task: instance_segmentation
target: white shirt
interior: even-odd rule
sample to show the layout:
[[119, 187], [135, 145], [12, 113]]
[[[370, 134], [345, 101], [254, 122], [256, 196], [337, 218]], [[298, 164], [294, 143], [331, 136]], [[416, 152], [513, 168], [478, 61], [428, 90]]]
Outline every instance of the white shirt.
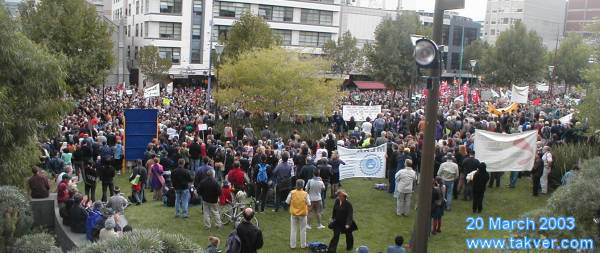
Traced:
[[322, 199], [321, 196], [321, 192], [325, 189], [325, 185], [320, 177], [316, 178], [313, 178], [309, 180], [308, 181], [305, 188], [308, 193], [310, 201], [319, 201]]
[[416, 173], [411, 167], [406, 167], [406, 168], [399, 170], [395, 175], [396, 187], [395, 192], [400, 193], [412, 193], [413, 191], [413, 185], [416, 180], [417, 180]]
[[361, 127], [362, 127], [362, 132], [367, 133], [371, 133], [372, 125], [370, 122], [364, 122]]
[[553, 159], [551, 152], [546, 152], [542, 157], [543, 162], [544, 164], [544, 168], [549, 168], [550, 163], [554, 160]]
[[439, 176], [445, 181], [454, 181], [457, 177], [459, 172], [458, 165], [452, 161], [448, 161], [441, 164], [437, 174]]

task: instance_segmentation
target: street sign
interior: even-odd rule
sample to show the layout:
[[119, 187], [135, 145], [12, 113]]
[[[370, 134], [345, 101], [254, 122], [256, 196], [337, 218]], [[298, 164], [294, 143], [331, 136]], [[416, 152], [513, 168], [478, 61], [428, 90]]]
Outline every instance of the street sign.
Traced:
[[444, 10], [463, 9], [464, 9], [465, 5], [465, 0], [437, 0], [441, 2], [439, 3], [440, 9]]

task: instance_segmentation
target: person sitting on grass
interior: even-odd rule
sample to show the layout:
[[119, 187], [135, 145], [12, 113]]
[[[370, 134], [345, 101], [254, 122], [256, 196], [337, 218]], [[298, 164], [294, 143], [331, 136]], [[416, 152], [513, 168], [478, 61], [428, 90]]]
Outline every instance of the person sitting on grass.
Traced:
[[388, 245], [387, 253], [405, 253], [405, 249], [402, 246], [404, 239], [402, 236], [399, 235], [395, 237], [395, 245], [389, 246]]

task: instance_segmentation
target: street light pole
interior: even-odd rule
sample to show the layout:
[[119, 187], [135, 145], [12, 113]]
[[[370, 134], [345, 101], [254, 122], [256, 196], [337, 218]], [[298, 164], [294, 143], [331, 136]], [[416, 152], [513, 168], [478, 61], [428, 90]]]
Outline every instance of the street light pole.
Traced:
[[[438, 111], [438, 95], [441, 72], [441, 57], [438, 58], [439, 62], [432, 70], [432, 84], [429, 93], [426, 108], [426, 123], [420, 172], [420, 182], [418, 190], [418, 211], [416, 219], [415, 238], [413, 252], [420, 253], [427, 253], [427, 245], [430, 228], [431, 216], [432, 185], [434, 165], [435, 141], [434, 137]], [[444, 10], [464, 8], [464, 0], [436, 0], [435, 5], [432, 40], [436, 43], [442, 43], [442, 31], [444, 15]]]

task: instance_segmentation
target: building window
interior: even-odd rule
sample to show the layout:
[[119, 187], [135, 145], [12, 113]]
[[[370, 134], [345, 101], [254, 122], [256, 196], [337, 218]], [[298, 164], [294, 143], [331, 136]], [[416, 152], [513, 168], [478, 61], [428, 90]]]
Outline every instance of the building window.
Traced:
[[299, 44], [300, 46], [313, 47], [323, 47], [326, 42], [331, 39], [331, 34], [329, 33], [325, 33], [311, 32], [301, 31], [300, 33], [299, 40]]
[[191, 63], [195, 64], [199, 64], [202, 63], [201, 58], [201, 51], [200, 49], [192, 48], [191, 51]]
[[250, 10], [250, 4], [238, 3], [229, 2], [215, 1], [213, 7], [213, 12], [214, 16], [239, 18], [245, 12], [249, 12]]
[[131, 36], [130, 32], [131, 30], [131, 25], [128, 25], [125, 30], [125, 35]]
[[136, 3], [136, 15], [139, 15], [140, 5], [139, 6], [139, 1], [136, 1], [135, 5]]
[[137, 23], [135, 26], [135, 37], [138, 37], [139, 35], [138, 30], [139, 32], [138, 25]]
[[509, 18], [503, 18], [502, 20], [502, 24], [508, 24], [509, 22]]
[[201, 32], [202, 28], [201, 25], [192, 25], [192, 39], [197, 40], [197, 39], [201, 39]]
[[491, 21], [491, 24], [496, 24], [496, 21]]
[[291, 45], [292, 37], [292, 31], [290, 30], [285, 30], [275, 29], [274, 28], [273, 33], [280, 38], [281, 44], [281, 45], [286, 46], [287, 46]]
[[145, 29], [144, 27], [143, 31], [144, 29], [144, 37], [147, 38], [148, 36], [148, 22], [144, 22]]
[[517, 9], [516, 8], [515, 12], [523, 12], [523, 9], [521, 8]]
[[333, 12], [329, 11], [324, 11], [308, 9], [302, 9], [301, 12], [301, 23], [305, 24], [322, 25], [330, 25], [332, 24], [333, 16]]
[[269, 21], [286, 22], [292, 22], [293, 20], [293, 8], [289, 7], [274, 6], [264, 5], [260, 5], [259, 8], [258, 16], [260, 16]]
[[212, 38], [215, 42], [216, 41], [226, 40], [228, 32], [231, 28], [230, 26], [223, 26], [215, 25], [216, 26], [213, 26], [212, 34]]
[[203, 11], [203, 1], [201, 0], [193, 0], [193, 13], [197, 15], [201, 15]]
[[180, 0], [160, 0], [160, 13], [175, 14], [181, 14], [182, 10], [182, 1]]
[[127, 57], [130, 58], [131, 58], [131, 48], [128, 44], [127, 49]]
[[490, 35], [493, 36], [497, 35], [496, 34], [496, 30], [495, 29], [491, 29], [490, 31]]
[[159, 50], [159, 56], [164, 59], [170, 59], [172, 62], [172, 64], [179, 64], [180, 62], [180, 48], [168, 47], [160, 47]]
[[138, 46], [135, 46], [134, 53], [134, 59], [138, 59]]
[[149, 11], [149, 0], [144, 0], [146, 1], [145, 6], [145, 12], [143, 13], [148, 13]]
[[176, 23], [160, 22], [159, 29], [159, 36], [161, 39], [176, 40], [181, 40], [181, 23]]

